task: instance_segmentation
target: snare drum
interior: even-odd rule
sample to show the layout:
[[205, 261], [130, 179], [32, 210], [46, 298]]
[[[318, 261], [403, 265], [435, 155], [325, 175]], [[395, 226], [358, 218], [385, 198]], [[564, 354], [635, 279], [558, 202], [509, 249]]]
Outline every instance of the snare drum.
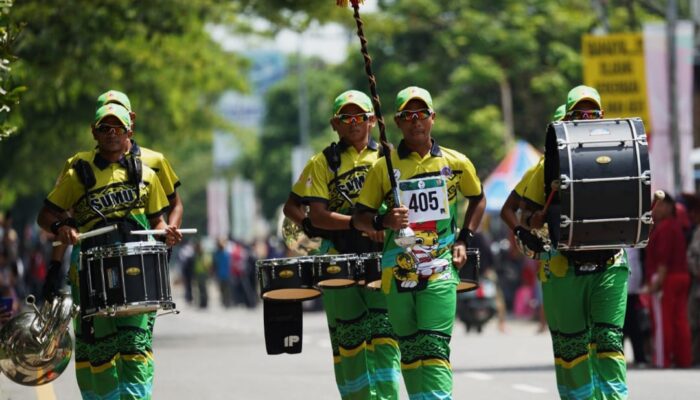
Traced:
[[467, 248], [467, 260], [464, 266], [459, 271], [460, 281], [457, 287], [457, 293], [467, 292], [475, 290], [479, 288], [480, 257], [480, 252], [478, 248]]
[[176, 309], [171, 296], [167, 250], [167, 246], [159, 242], [129, 242], [121, 244], [94, 247], [80, 254], [80, 287], [81, 305], [85, 316], [99, 315], [104, 316], [125, 316], [152, 312], [159, 309], [168, 310]]
[[376, 252], [372, 253], [364, 253], [359, 256], [357, 266], [358, 266], [357, 273], [357, 278], [358, 284], [366, 286], [368, 289], [377, 290], [381, 290], [382, 269], [381, 264], [382, 256], [382, 252]]
[[314, 276], [314, 283], [321, 288], [342, 288], [356, 285], [356, 281], [358, 257], [353, 254], [339, 254], [335, 255], [331, 255], [315, 256], [313, 272]]
[[559, 195], [553, 197], [548, 217], [550, 237], [559, 250], [601, 250], [646, 246], [652, 221], [651, 216], [651, 176], [647, 141], [642, 121], [638, 118], [595, 120], [556, 122], [549, 125], [546, 138], [545, 161], [545, 195], [550, 195], [552, 181], [559, 180]]
[[262, 259], [256, 262], [257, 271], [261, 294], [261, 298], [265, 300], [282, 301], [300, 301], [313, 299], [318, 297], [322, 294], [313, 284], [313, 257], [297, 257], [293, 258]]

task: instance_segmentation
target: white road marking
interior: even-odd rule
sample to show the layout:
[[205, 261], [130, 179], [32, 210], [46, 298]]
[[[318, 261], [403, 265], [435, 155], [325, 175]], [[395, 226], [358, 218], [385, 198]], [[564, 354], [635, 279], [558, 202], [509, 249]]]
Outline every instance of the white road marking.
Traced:
[[462, 376], [481, 381], [489, 381], [494, 379], [495, 378], [491, 375], [487, 374], [478, 372], [465, 372], [460, 374], [460, 376]]
[[517, 390], [527, 392], [527, 393], [540, 394], [548, 393], [548, 390], [538, 387], [525, 384], [515, 384], [511, 386]]

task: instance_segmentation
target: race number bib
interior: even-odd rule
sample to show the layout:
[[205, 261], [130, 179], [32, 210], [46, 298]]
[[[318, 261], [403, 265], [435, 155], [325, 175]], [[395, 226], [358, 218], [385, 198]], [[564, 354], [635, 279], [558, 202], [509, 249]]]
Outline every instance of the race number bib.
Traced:
[[415, 223], [442, 220], [450, 217], [449, 206], [447, 192], [447, 181], [441, 176], [399, 181], [398, 183], [401, 201], [402, 205], [406, 206], [409, 210], [409, 223]]

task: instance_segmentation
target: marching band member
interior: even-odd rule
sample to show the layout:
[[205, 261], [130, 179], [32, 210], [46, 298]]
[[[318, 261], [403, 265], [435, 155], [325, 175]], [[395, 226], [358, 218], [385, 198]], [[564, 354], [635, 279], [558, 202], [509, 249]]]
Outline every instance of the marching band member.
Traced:
[[[176, 190], [180, 182], [170, 163], [163, 154], [141, 146], [140, 147], [132, 137], [129, 142], [127, 151], [141, 158], [142, 162], [154, 170], [160, 181], [169, 203], [167, 224], [177, 229], [181, 226], [184, 209], [181, 199]], [[60, 245], [53, 248], [51, 260], [48, 267], [47, 278], [49, 285], [45, 285], [45, 290], [42, 294], [45, 299], [51, 299], [60, 288], [62, 282], [61, 277], [65, 275], [62, 264], [63, 259], [67, 246]], [[125, 93], [115, 90], [109, 90], [97, 97], [97, 109], [107, 104], [119, 104], [129, 111], [132, 132], [135, 125], [136, 114], [132, 109], [129, 98]], [[65, 163], [63, 169], [59, 175], [57, 182], [70, 170], [78, 159], [89, 161], [93, 155], [93, 151], [84, 151], [71, 156]]]
[[[626, 286], [629, 273], [626, 256], [624, 250], [569, 251], [565, 252], [555, 250], [545, 253], [543, 239], [531, 233], [530, 228], [540, 229], [546, 217], [542, 210], [545, 204], [544, 164], [543, 160], [516, 186], [523, 189], [521, 207], [527, 212], [533, 212], [527, 219], [527, 226], [523, 226], [518, 220], [513, 210], [505, 205], [502, 210], [503, 219], [513, 231], [517, 239], [531, 252], [540, 254], [539, 278], [542, 285], [544, 309], [552, 339], [557, 383], [561, 399], [626, 399], [628, 394], [622, 330], [626, 307]], [[585, 86], [577, 86], [568, 93], [564, 120], [599, 119], [603, 117], [602, 102], [596, 89]]]
[[[396, 151], [390, 152], [394, 171], [387, 171], [387, 163], [382, 159], [378, 160], [369, 171], [357, 202], [353, 219], [355, 227], [369, 233], [386, 231], [382, 262], [382, 291], [386, 294], [389, 319], [399, 341], [401, 357], [401, 371], [410, 398], [451, 398], [453, 380], [450, 360], [450, 343], [456, 308], [456, 286], [460, 280], [457, 269], [462, 267], [466, 261], [466, 251], [472, 231], [477, 229], [486, 205], [480, 181], [470, 160], [461, 153], [438, 145], [431, 132], [435, 117], [432, 98], [425, 89], [413, 86], [402, 90], [397, 94], [395, 122], [404, 135]], [[407, 248], [399, 247], [394, 241], [395, 231], [410, 226], [415, 232], [416, 244]], [[457, 237], [456, 231], [457, 191], [470, 199], [463, 226]], [[399, 199], [393, 198], [389, 174], [393, 172], [405, 198], [399, 208]], [[376, 213], [384, 202], [392, 207], [384, 216]]]
[[[339, 142], [330, 144], [323, 152], [313, 156], [293, 191], [305, 203], [309, 205], [309, 219], [303, 222], [305, 231], [314, 236], [321, 231], [327, 237], [325, 249], [326, 253], [362, 253], [378, 250], [383, 237], [383, 233], [373, 232], [366, 238], [353, 225], [352, 210], [369, 169], [379, 156], [379, 147], [369, 133], [376, 123], [373, 106], [369, 97], [362, 92], [351, 90], [342, 93], [334, 100], [333, 115], [329, 122], [339, 136]], [[333, 350], [336, 382], [343, 399], [398, 399], [399, 377], [399, 361], [398, 346], [387, 317], [384, 294], [358, 286], [346, 288], [331, 288], [323, 290], [323, 302], [327, 317]]]
[[[128, 153], [132, 133], [129, 111], [119, 104], [107, 104], [97, 109], [92, 127], [92, 134], [98, 144], [87, 161], [78, 162], [62, 176], [47, 198], [38, 218], [39, 225], [47, 231], [53, 232], [64, 245], [74, 245], [70, 277], [74, 302], [80, 304], [80, 275], [77, 270], [79, 246], [88, 247], [86, 241], [78, 243], [78, 233], [86, 232], [106, 221], [117, 221], [127, 227], [166, 229], [166, 244], [173, 245], [181, 241], [181, 234], [172, 226], [168, 226], [162, 216], [169, 203], [157, 175], [150, 167], [140, 165], [140, 159]], [[152, 337], [155, 312], [126, 317], [95, 317], [84, 319], [79, 316], [74, 323], [76, 335], [76, 375], [83, 399], [151, 399], [153, 368]], [[91, 241], [94, 245], [103, 244], [97, 239]], [[110, 239], [125, 242], [123, 237]], [[72, 217], [68, 217], [67, 210], [72, 210]]]

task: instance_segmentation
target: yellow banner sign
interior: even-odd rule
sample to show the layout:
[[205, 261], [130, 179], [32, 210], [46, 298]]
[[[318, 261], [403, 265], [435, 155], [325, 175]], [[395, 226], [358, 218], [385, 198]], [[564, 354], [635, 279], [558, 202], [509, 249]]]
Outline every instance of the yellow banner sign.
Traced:
[[584, 84], [596, 88], [601, 96], [606, 118], [618, 118], [641, 117], [644, 121], [646, 132], [650, 131], [650, 123], [646, 90], [643, 38], [642, 33], [621, 33], [602, 36], [594, 35], [584, 35], [582, 40], [583, 70]]

